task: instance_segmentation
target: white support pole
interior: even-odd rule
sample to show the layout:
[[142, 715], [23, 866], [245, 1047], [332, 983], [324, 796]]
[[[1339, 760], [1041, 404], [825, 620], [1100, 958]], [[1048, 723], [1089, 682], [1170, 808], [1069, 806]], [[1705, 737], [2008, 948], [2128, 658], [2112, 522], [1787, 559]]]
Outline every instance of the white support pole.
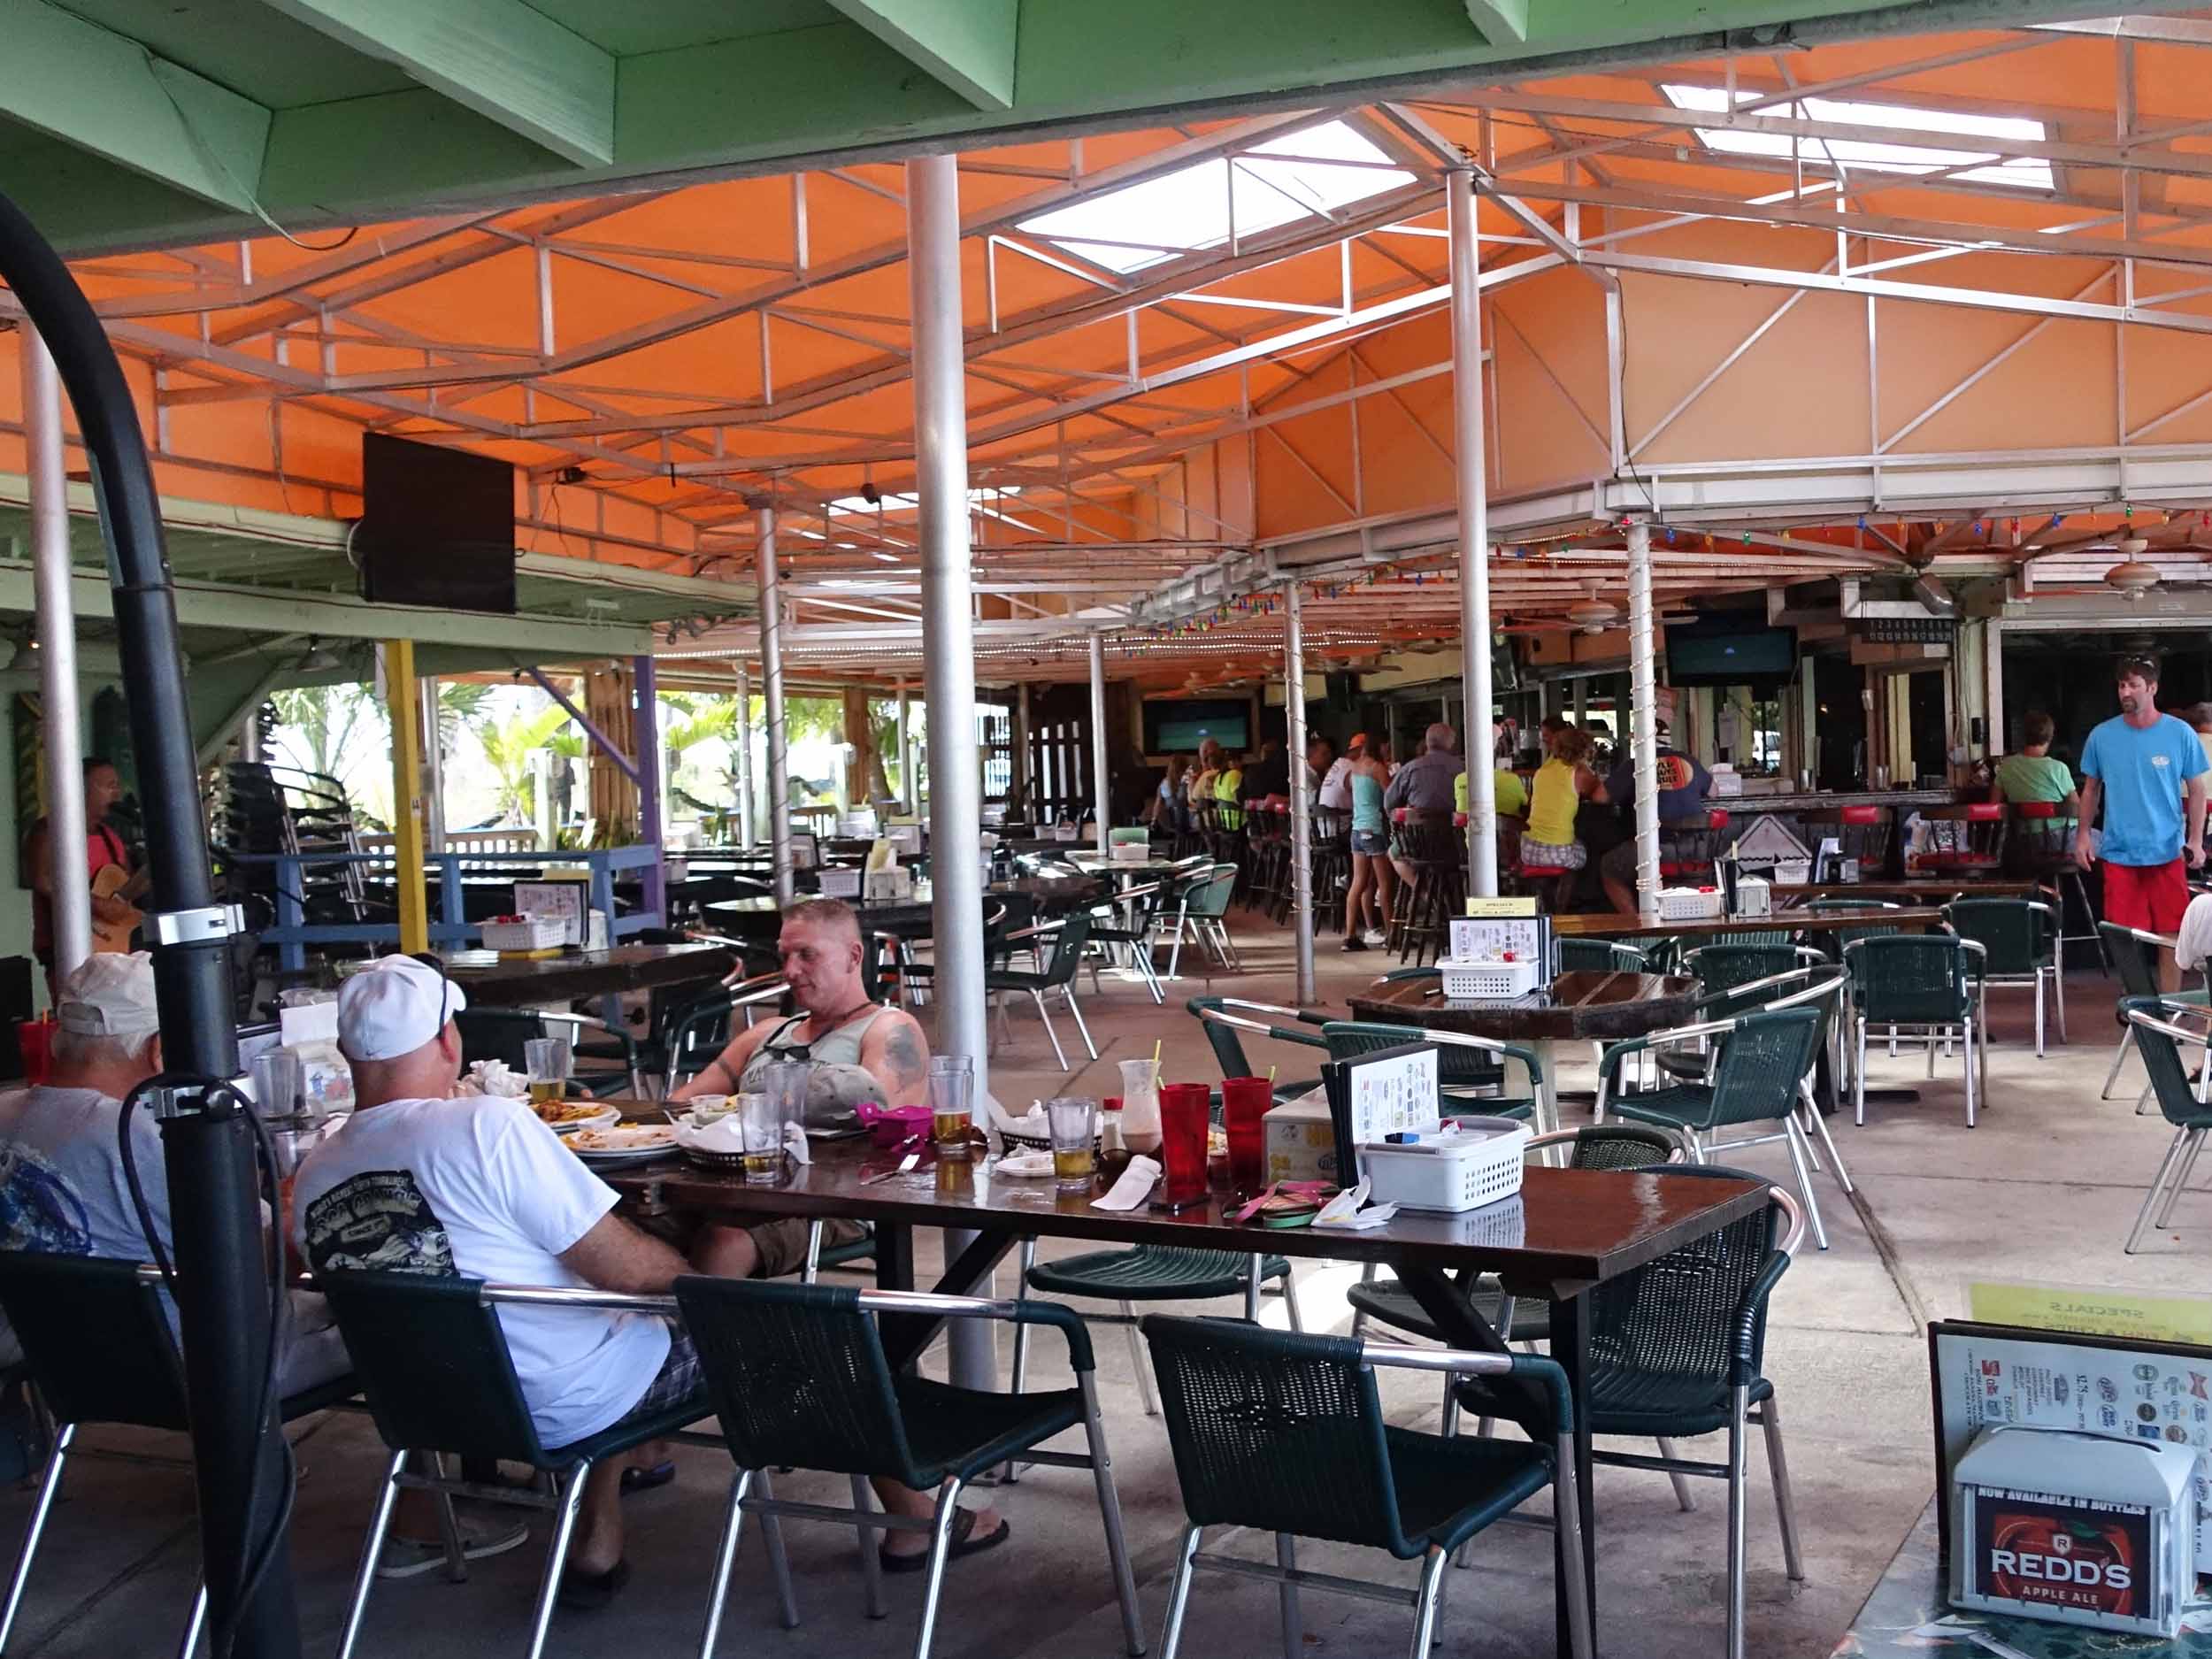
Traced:
[[1103, 858], [1110, 851], [1110, 803], [1103, 641], [1102, 633], [1094, 629], [1088, 638], [1090, 707], [1093, 746], [1094, 835], [1097, 852]]
[[1463, 663], [1463, 750], [1468, 781], [1467, 846], [1470, 895], [1489, 897], [1498, 895], [1494, 769], [1491, 757], [1494, 692], [1479, 294], [1479, 255], [1473, 173], [1463, 170], [1448, 174], [1447, 189], [1451, 296], [1453, 383]]
[[423, 745], [425, 819], [424, 823], [425, 851], [443, 852], [446, 843], [442, 794], [442, 747], [439, 682], [435, 676], [419, 677]]
[[46, 759], [54, 981], [58, 984], [83, 963], [91, 952], [88, 829], [83, 787], [64, 439], [58, 372], [42, 339], [27, 323], [19, 333], [30, 500], [43, 748]]
[[910, 734], [910, 700], [908, 689], [902, 680], [898, 688], [896, 704], [896, 749], [899, 764], [899, 786], [898, 795], [902, 815], [912, 815], [918, 808], [918, 792], [915, 786]]
[[1304, 1009], [1316, 1002], [1313, 898], [1310, 879], [1310, 794], [1306, 778], [1308, 735], [1304, 686], [1305, 676], [1301, 588], [1294, 580], [1286, 587], [1285, 677], [1289, 785], [1296, 1005]]
[[767, 811], [774, 895], [779, 906], [788, 906], [794, 896], [786, 718], [781, 656], [782, 600], [776, 560], [776, 512], [772, 505], [762, 504], [757, 508], [757, 592], [768, 771]]
[[[981, 779], [977, 763], [971, 534], [967, 489], [965, 374], [956, 157], [945, 153], [905, 163], [922, 611], [927, 750], [933, 761], [929, 824], [933, 884], [933, 985], [937, 1054], [970, 1058], [979, 1101], [988, 1092], [988, 1068], [979, 849]], [[958, 1386], [995, 1386], [995, 1341], [986, 1321], [959, 1320], [948, 1332], [950, 1380]], [[977, 1235], [948, 1230], [944, 1252], [949, 1262]]]
[[739, 848], [749, 851], [755, 842], [755, 795], [753, 770], [749, 676], [741, 661], [735, 667], [737, 709], [735, 725], [735, 783]]
[[1660, 863], [1659, 819], [1656, 778], [1657, 720], [1652, 561], [1649, 525], [1639, 518], [1627, 530], [1630, 650], [1638, 910], [1644, 921], [1656, 923], [1659, 918]]

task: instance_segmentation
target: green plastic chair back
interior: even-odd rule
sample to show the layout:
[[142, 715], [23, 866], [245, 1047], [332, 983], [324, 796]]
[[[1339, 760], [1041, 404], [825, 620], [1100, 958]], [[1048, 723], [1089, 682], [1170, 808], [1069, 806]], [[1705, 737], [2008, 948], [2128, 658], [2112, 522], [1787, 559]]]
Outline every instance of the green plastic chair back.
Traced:
[[1644, 953], [1633, 947], [1605, 940], [1563, 937], [1555, 941], [1555, 958], [1557, 972], [1649, 972], [1649, 964]]
[[2047, 909], [2027, 900], [2000, 898], [1960, 899], [1944, 907], [1943, 916], [1958, 936], [1982, 943], [1986, 952], [1982, 970], [1989, 977], [2026, 977], [2052, 964], [2055, 934]]
[[1809, 1005], [1742, 1016], [1724, 1038], [1710, 1083], [1712, 1099], [1700, 1128], [1769, 1121], [1785, 1117], [1793, 1109], [1799, 1086], [1813, 1066], [1827, 1020], [1824, 1007]]
[[1971, 954], [1959, 938], [1939, 934], [1889, 934], [1855, 941], [1846, 952], [1855, 1011], [1870, 1025], [1959, 1024], [1970, 1016], [1974, 1002], [1968, 979], [1972, 969]]
[[[1319, 1028], [1333, 1061], [1343, 1061], [1404, 1044], [1429, 1042], [1432, 1034], [1420, 1028], [1374, 1022], [1330, 1021]], [[1445, 1088], [1494, 1088], [1502, 1083], [1503, 1068], [1500, 1056], [1465, 1045], [1439, 1043], [1439, 1086]], [[1532, 1051], [1515, 1049], [1514, 1056], [1531, 1065], [1534, 1076], [1535, 1059]]]
[[2200, 1124], [2212, 1118], [2212, 1106], [2198, 1100], [2176, 1039], [2168, 1033], [2134, 1023], [2127, 1016], [2138, 1010], [2154, 1019], [2168, 1019], [2163, 999], [2154, 995], [2124, 997], [2120, 1003], [2121, 1017], [2132, 1034], [2163, 1117], [2177, 1127]]
[[1788, 944], [1745, 943], [1733, 941], [1706, 946], [1686, 955], [1680, 965], [1697, 978], [1706, 997], [1731, 990], [1740, 985], [1783, 973], [1799, 965], [1795, 948]]
[[2129, 998], [2156, 998], [2159, 993], [2156, 969], [2147, 947], [2129, 928], [2102, 921], [2098, 926], [2107, 943], [2108, 954], [2122, 981], [2124, 995]]
[[1187, 890], [1185, 901], [1189, 916], [1219, 920], [1225, 917], [1238, 876], [1238, 865], [1225, 864], [1212, 866], [1210, 872], [1193, 882]]
[[[1202, 1010], [1235, 1014], [1241, 1018], [1261, 1018], [1225, 1007], [1226, 999], [1219, 995], [1188, 998], [1185, 1007], [1198, 1020], [1225, 1079], [1263, 1075], [1255, 1071], [1242, 1048], [1240, 1030], [1220, 1021], [1203, 1018]], [[1315, 1032], [1270, 1024], [1267, 1033], [1271, 1039], [1317, 1048], [1326, 1048], [1325, 1041]]]

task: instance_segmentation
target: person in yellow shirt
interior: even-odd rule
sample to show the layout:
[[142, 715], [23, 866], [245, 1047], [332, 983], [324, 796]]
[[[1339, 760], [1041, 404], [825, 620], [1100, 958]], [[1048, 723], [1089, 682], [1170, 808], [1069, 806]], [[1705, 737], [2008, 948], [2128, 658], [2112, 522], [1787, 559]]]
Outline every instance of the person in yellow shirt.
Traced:
[[1586, 849], [1575, 838], [1575, 821], [1580, 805], [1585, 799], [1601, 805], [1607, 802], [1606, 787], [1589, 764], [1595, 745], [1588, 732], [1571, 727], [1560, 732], [1550, 743], [1550, 756], [1536, 774], [1526, 828], [1521, 841], [1520, 857], [1524, 866], [1579, 870], [1587, 863]]
[[1214, 793], [1217, 800], [1231, 804], [1237, 803], [1243, 776], [1241, 757], [1225, 756], [1214, 780]]
[[[1494, 769], [1494, 805], [1497, 817], [1519, 818], [1526, 816], [1528, 806], [1528, 791], [1517, 773], [1504, 766]], [[1469, 774], [1463, 772], [1455, 780], [1455, 810], [1463, 815], [1468, 811], [1470, 796]]]

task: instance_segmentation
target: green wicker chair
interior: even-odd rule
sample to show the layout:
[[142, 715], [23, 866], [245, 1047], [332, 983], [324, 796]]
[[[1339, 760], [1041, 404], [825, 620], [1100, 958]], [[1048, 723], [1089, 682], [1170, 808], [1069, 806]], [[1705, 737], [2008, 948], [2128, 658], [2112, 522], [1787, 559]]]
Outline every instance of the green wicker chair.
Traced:
[[[377, 1431], [390, 1454], [336, 1651], [336, 1659], [351, 1659], [398, 1490], [404, 1484], [552, 1510], [552, 1535], [532, 1624], [528, 1659], [542, 1651], [587, 1476], [595, 1464], [657, 1439], [713, 1446], [718, 1440], [680, 1432], [714, 1410], [703, 1392], [656, 1411], [628, 1417], [572, 1446], [543, 1447], [524, 1399], [495, 1303], [543, 1293], [504, 1291], [477, 1279], [409, 1272], [326, 1270], [317, 1275], [354, 1361]], [[449, 1481], [442, 1474], [405, 1476], [410, 1454], [429, 1458], [494, 1459], [524, 1464], [549, 1479], [548, 1490], [488, 1488]], [[575, 1312], [576, 1317], [605, 1317], [603, 1296]]]
[[1979, 1094], [1985, 1089], [1986, 1043], [1982, 1033], [1981, 963], [1986, 953], [1978, 942], [1947, 934], [1891, 934], [1848, 941], [1841, 952], [1847, 971], [1855, 1124], [1864, 1124], [1866, 1048], [1869, 1028], [1886, 1025], [1893, 1056], [1902, 1027], [1927, 1047], [1929, 1076], [1933, 1077], [1937, 1042], [1958, 1034], [1964, 1065], [1967, 1125], [1975, 1127]]
[[1074, 985], [1087, 948], [1091, 918], [1079, 911], [1057, 922], [1041, 925], [1021, 933], [1006, 933], [1001, 943], [1017, 949], [1025, 941], [1050, 938], [1053, 947], [1041, 969], [1034, 972], [999, 966], [987, 967], [984, 984], [987, 994], [996, 999], [1000, 1025], [1004, 1025], [1007, 996], [1025, 994], [1033, 999], [1062, 1071], [1071, 1070], [1048, 1013], [1044, 994], [1058, 990], [1075, 1021], [1089, 1057], [1095, 1062], [1098, 1054], [1075, 996]]
[[[1329, 1021], [1320, 1028], [1333, 1061], [1341, 1061], [1410, 1043], [1432, 1043], [1439, 1048], [1439, 1086], [1446, 1105], [1472, 1114], [1525, 1120], [1535, 1115], [1544, 1086], [1542, 1065], [1533, 1048], [1488, 1039], [1375, 1022]], [[1517, 1060], [1527, 1071], [1532, 1093], [1520, 1096], [1506, 1096], [1504, 1059]]]
[[[0, 1650], [4, 1650], [20, 1609], [25, 1589], [81, 1426], [108, 1424], [178, 1432], [188, 1425], [184, 1366], [161, 1292], [134, 1262], [59, 1254], [0, 1251], [0, 1304], [24, 1351], [28, 1374], [54, 1424], [51, 1448], [0, 1615]], [[350, 1375], [276, 1401], [278, 1417], [283, 1424], [349, 1400], [358, 1390]], [[204, 1579], [197, 1583], [178, 1659], [193, 1659], [208, 1605]]]
[[1176, 978], [1181, 946], [1187, 933], [1228, 972], [1242, 972], [1242, 964], [1225, 927], [1225, 915], [1238, 882], [1240, 865], [1226, 863], [1212, 864], [1180, 879], [1175, 895], [1174, 929], [1167, 979]]
[[1644, 972], [1652, 971], [1646, 953], [1635, 947], [1601, 939], [1560, 937], [1555, 942], [1555, 960], [1556, 972]]
[[[1057, 1305], [771, 1283], [687, 1275], [675, 1280], [675, 1297], [698, 1351], [710, 1397], [736, 1468], [719, 1542], [700, 1655], [712, 1659], [745, 1514], [759, 1517], [787, 1629], [798, 1623], [779, 1523], [781, 1517], [851, 1522], [858, 1529], [868, 1617], [883, 1617], [875, 1530], [925, 1530], [933, 1539], [915, 1657], [930, 1655], [959, 1491], [1018, 1451], [1037, 1463], [1092, 1470], [1128, 1653], [1141, 1655], [1145, 1647], [1097, 1395], [1093, 1350], [1081, 1320]], [[879, 1318], [989, 1318], [1056, 1327], [1066, 1341], [1075, 1388], [1026, 1394], [967, 1389], [891, 1369], [879, 1338]], [[847, 1475], [854, 1501], [849, 1510], [775, 1499], [769, 1471], [781, 1467]], [[887, 1516], [872, 1508], [866, 1482], [872, 1477], [937, 1494], [933, 1520]], [[1079, 1426], [1087, 1438], [1083, 1453], [1036, 1451], [1041, 1444]]]
[[2205, 1032], [2191, 1031], [2177, 1022], [2183, 1018], [2207, 1018], [2203, 1006], [2154, 996], [2129, 996], [2121, 1001], [2120, 1010], [2145, 1064], [2160, 1110], [2176, 1132], [2124, 1247], [2126, 1253], [2134, 1255], [2147, 1224], [2164, 1229], [2192, 1175], [2208, 1131], [2212, 1131], [2212, 1107], [2192, 1083], [2179, 1045], [2189, 1044], [2201, 1064], [2208, 1040]]
[[1958, 899], [1943, 907], [1944, 920], [1957, 936], [1981, 943], [1985, 953], [1982, 978], [1984, 986], [2032, 986], [2035, 1000], [2036, 1056], [2043, 1059], [2046, 1048], [2046, 980], [2050, 984], [2060, 1042], [2067, 1041], [2063, 974], [2059, 957], [2057, 917], [2053, 906], [2038, 901], [2004, 898]]
[[[1186, 1010], [1198, 1019], [1225, 1078], [1261, 1075], [1246, 1056], [1241, 1037], [1249, 1034], [1326, 1052], [1328, 1045], [1317, 1030], [1325, 1022], [1324, 1017], [1312, 1011], [1219, 996], [1188, 998]], [[1277, 1082], [1271, 1089], [1277, 1102], [1302, 1095], [1321, 1086], [1318, 1077]], [[1253, 1016], [1288, 1017], [1300, 1025], [1282, 1025]]]
[[[1811, 1186], [1812, 1149], [1799, 1110], [1813, 1111], [1810, 1079], [1827, 1028], [1830, 1009], [1840, 990], [1840, 977], [1832, 975], [1797, 995], [1758, 1011], [1665, 1031], [1610, 1045], [1599, 1069], [1597, 1117], [1615, 1116], [1672, 1130], [1687, 1139], [1693, 1161], [1702, 1164], [1712, 1152], [1781, 1140], [1786, 1146], [1800, 1194], [1820, 1249], [1829, 1247]], [[1706, 1078], [1696, 1081], [1676, 1081], [1643, 1092], [1615, 1094], [1621, 1063], [1628, 1056], [1701, 1039], [1716, 1044]], [[1778, 1125], [1767, 1133], [1715, 1140], [1719, 1133], [1760, 1124]], [[1848, 1194], [1848, 1179], [1831, 1142], [1828, 1148], [1837, 1179]]]
[[[1728, 1659], [1745, 1659], [1745, 1570], [1746, 1439], [1754, 1422], [1764, 1432], [1788, 1578], [1804, 1579], [1775, 1391], [1763, 1372], [1763, 1346], [1769, 1301], [1801, 1240], [1804, 1222], [1786, 1193], [1772, 1187], [1768, 1207], [1589, 1291], [1592, 1367], [1586, 1404], [1594, 1436], [1675, 1440], [1727, 1431], [1727, 1461], [1720, 1463], [1598, 1449], [1594, 1461], [1605, 1465], [1725, 1479], [1729, 1494], [1726, 1646]], [[1763, 1181], [1756, 1174], [1710, 1165], [1694, 1165], [1670, 1171], [1671, 1176]]]
[[[2202, 1007], [2208, 1004], [2208, 993], [2202, 990], [2161, 994], [2154, 952], [2171, 942], [2158, 933], [2101, 921], [2098, 926], [2105, 954], [2121, 979], [2124, 998], [2150, 997], [2177, 1004]], [[2099, 1098], [2108, 1098], [2133, 1041], [2134, 1028], [2123, 1009], [2115, 1008], [2122, 1033]], [[2145, 1110], [2153, 1090], [2147, 1081], [2136, 1106], [2139, 1114]]]
[[[1278, 1583], [1285, 1653], [1302, 1652], [1301, 1584], [1402, 1600], [1398, 1587], [1297, 1572], [1294, 1548], [1300, 1536], [1380, 1550], [1399, 1561], [1421, 1561], [1410, 1654], [1428, 1659], [1440, 1597], [1443, 1567], [1460, 1545], [1551, 1486], [1564, 1569], [1555, 1587], [1566, 1612], [1572, 1659], [1589, 1659], [1591, 1635], [1574, 1472], [1571, 1408], [1563, 1371], [1548, 1358], [1374, 1347], [1348, 1339], [1276, 1333], [1242, 1325], [1153, 1315], [1144, 1322], [1166, 1403], [1166, 1424], [1187, 1516], [1160, 1659], [1177, 1659], [1192, 1578], [1198, 1569], [1224, 1570]], [[1545, 1438], [1530, 1441], [1442, 1437], [1386, 1425], [1373, 1372], [1382, 1364], [1530, 1383], [1548, 1409], [1531, 1423]], [[1199, 1553], [1205, 1528], [1235, 1526], [1276, 1535], [1276, 1565]]]

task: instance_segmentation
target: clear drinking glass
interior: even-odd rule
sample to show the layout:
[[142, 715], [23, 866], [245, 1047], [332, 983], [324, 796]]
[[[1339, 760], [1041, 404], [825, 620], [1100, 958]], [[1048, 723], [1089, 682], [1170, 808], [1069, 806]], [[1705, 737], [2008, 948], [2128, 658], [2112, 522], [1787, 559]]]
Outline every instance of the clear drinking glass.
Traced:
[[941, 1056], [932, 1058], [926, 1081], [926, 1101], [932, 1113], [932, 1137], [941, 1157], [970, 1156], [974, 1080], [972, 1060], [966, 1056]]
[[299, 1109], [302, 1070], [298, 1055], [279, 1047], [255, 1056], [251, 1063], [251, 1080], [254, 1101], [263, 1118], [292, 1114]]
[[785, 1140], [783, 1110], [772, 1093], [748, 1093], [733, 1097], [736, 1115], [742, 1126], [744, 1173], [748, 1183], [766, 1183], [779, 1179], [782, 1171]]
[[1096, 1172], [1096, 1102], [1088, 1097], [1058, 1097], [1047, 1102], [1046, 1108], [1057, 1186], [1064, 1190], [1088, 1190]]
[[810, 1062], [776, 1061], [762, 1069], [763, 1091], [773, 1104], [780, 1123], [797, 1123], [803, 1127], [812, 1067]]
[[1125, 1138], [1131, 1152], [1153, 1156], [1160, 1150], [1162, 1135], [1157, 1062], [1150, 1057], [1118, 1062], [1122, 1077], [1123, 1123]]
[[568, 1041], [562, 1037], [544, 1037], [525, 1040], [525, 1054], [529, 1098], [534, 1108], [563, 1101], [571, 1071], [572, 1057]]

